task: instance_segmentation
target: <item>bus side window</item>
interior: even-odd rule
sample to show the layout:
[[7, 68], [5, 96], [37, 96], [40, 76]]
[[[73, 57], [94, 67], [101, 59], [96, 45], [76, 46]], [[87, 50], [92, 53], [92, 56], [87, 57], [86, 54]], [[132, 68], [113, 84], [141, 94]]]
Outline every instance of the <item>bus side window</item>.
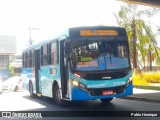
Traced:
[[51, 63], [52, 65], [56, 65], [58, 62], [57, 63], [58, 59], [57, 57], [59, 56], [57, 56], [58, 52], [57, 46], [57, 42], [52, 42], [51, 45]]
[[51, 43], [49, 43], [48, 46], [48, 51], [47, 49], [48, 53], [48, 65], [51, 65]]
[[48, 65], [48, 56], [47, 51], [48, 47], [47, 44], [45, 45], [43, 45], [41, 49], [41, 65], [43, 66]]

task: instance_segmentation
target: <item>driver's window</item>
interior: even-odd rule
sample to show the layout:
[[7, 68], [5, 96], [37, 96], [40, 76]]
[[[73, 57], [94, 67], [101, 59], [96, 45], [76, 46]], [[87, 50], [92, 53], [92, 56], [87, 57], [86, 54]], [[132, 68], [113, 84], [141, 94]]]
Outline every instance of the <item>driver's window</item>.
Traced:
[[127, 53], [126, 50], [127, 52], [126, 48], [127, 49], [125, 44], [119, 43], [117, 44], [118, 56], [119, 57], [127, 57]]

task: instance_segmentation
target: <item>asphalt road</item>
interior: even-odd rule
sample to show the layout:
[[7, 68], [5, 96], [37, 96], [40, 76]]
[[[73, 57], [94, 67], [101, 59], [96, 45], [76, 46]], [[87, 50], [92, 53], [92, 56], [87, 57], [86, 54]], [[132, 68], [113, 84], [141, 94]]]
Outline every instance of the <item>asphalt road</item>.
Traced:
[[[158, 113], [159, 115], [160, 111], [160, 104], [158, 103], [147, 102], [141, 101], [131, 100], [115, 98], [111, 103], [104, 105], [100, 100], [84, 101], [68, 103], [66, 106], [62, 107], [55, 104], [53, 100], [45, 97], [39, 98], [30, 98], [29, 93], [25, 91], [21, 91], [17, 92], [10, 92], [0, 95], [0, 111], [49, 111], [57, 111], [52, 114], [52, 116], [53, 117], [54, 116], [53, 114], [57, 114], [62, 113], [59, 111], [62, 111], [63, 114], [72, 114], [66, 111], [70, 111], [70, 112], [74, 111], [73, 114], [75, 114], [75, 111], [79, 113], [77, 117], [70, 117], [75, 120], [83, 119], [78, 117], [81, 117], [79, 116], [85, 117], [85, 114], [87, 114], [82, 112], [90, 112], [90, 114], [95, 114], [93, 115], [100, 113], [99, 111], [104, 112], [106, 112], [106, 114], [110, 114], [111, 113], [107, 113], [111, 111], [116, 115], [117, 113], [122, 114], [130, 112], [130, 111], [136, 113], [138, 110], [138, 112], [142, 112], [153, 111], [153, 113], [159, 112]], [[62, 114], [58, 115], [60, 116], [56, 115], [58, 120], [61, 116]], [[153, 117], [148, 117], [145, 119], [149, 120], [152, 118], [153, 120]], [[132, 117], [133, 120], [137, 119], [139, 117]], [[144, 119], [144, 117], [140, 117], [140, 119]], [[95, 119], [99, 116], [95, 116], [94, 119]], [[104, 119], [106, 120], [106, 116], [104, 116]], [[64, 119], [69, 119], [69, 117], [68, 117]], [[154, 119], [158, 119], [156, 116]], [[103, 119], [103, 117], [99, 117], [102, 119]], [[122, 117], [118, 118], [121, 119], [122, 119]], [[111, 118], [113, 119], [113, 115]], [[126, 117], [123, 119], [127, 119]], [[89, 117], [86, 118], [89, 119]], [[47, 118], [50, 119], [52, 119], [51, 118]]]

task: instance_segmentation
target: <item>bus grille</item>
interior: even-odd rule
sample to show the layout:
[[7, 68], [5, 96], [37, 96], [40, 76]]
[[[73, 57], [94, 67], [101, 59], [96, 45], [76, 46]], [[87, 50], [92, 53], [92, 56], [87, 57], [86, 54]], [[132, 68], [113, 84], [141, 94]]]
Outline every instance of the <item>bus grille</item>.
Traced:
[[109, 88], [105, 88], [95, 89], [97, 88], [93, 89], [87, 89], [91, 96], [102, 96], [102, 94], [103, 96], [102, 91], [107, 90], [113, 90], [114, 92], [114, 94], [119, 94], [123, 93], [125, 89], [125, 85], [116, 87]]
[[85, 74], [84, 79], [89, 80], [107, 80], [102, 78], [104, 78], [107, 77], [105, 78], [109, 77], [111, 79], [116, 79], [125, 77], [128, 73], [129, 72], [115, 72], [111, 73], [96, 73], [92, 74], [94, 73], [90, 74], [88, 73], [89, 74]]

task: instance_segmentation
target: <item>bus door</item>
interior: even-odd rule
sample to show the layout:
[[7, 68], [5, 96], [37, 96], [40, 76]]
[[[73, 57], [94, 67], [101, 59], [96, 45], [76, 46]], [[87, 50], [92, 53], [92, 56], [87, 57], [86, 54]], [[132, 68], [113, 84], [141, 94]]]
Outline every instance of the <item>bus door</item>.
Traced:
[[35, 49], [35, 79], [36, 89], [36, 93], [39, 93], [40, 91], [39, 86], [40, 76], [39, 78], [40, 74], [39, 72], [40, 68], [40, 63], [41, 65], [40, 59], [41, 61], [40, 57], [41, 53], [41, 49], [37, 49], [36, 51]]
[[65, 48], [65, 41], [60, 41], [60, 62], [61, 76], [61, 84], [62, 94], [62, 98], [66, 98], [67, 92], [68, 77], [68, 66], [66, 57], [65, 53], [64, 49], [65, 51], [64, 46]]

